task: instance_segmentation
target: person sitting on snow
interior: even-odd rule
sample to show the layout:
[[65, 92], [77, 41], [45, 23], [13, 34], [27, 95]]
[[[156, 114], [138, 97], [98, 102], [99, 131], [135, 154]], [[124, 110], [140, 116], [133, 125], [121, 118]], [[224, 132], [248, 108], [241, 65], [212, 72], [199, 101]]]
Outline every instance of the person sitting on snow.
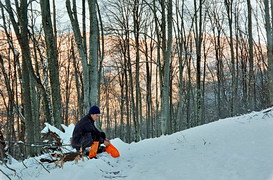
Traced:
[[79, 151], [81, 147], [83, 151], [85, 148], [90, 147], [89, 156], [90, 159], [96, 157], [98, 149], [100, 145], [100, 144], [104, 144], [106, 146], [105, 151], [111, 155], [113, 157], [119, 157], [120, 155], [118, 151], [110, 142], [106, 137], [105, 133], [104, 132], [100, 132], [95, 126], [94, 122], [99, 118], [100, 113], [100, 109], [96, 106], [92, 106], [90, 109], [88, 114], [79, 121], [77, 123], [73, 131], [72, 140], [72, 147]]

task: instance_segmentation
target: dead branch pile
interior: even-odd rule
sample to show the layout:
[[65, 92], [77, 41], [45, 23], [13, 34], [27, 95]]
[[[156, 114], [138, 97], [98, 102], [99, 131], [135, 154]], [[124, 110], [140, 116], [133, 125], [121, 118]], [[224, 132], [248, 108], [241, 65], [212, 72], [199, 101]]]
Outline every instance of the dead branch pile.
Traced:
[[49, 130], [48, 131], [45, 135], [44, 133], [42, 138], [45, 140], [52, 141], [52, 142], [50, 145], [46, 144], [43, 148], [49, 152], [49, 156], [46, 158], [41, 158], [40, 161], [41, 162], [55, 163], [55, 167], [58, 167], [60, 164], [60, 167], [63, 167], [63, 164], [68, 161], [74, 161], [77, 163], [80, 159], [84, 160], [83, 156], [82, 151], [78, 152], [68, 152], [64, 153], [62, 148], [64, 146], [61, 139], [58, 134]]

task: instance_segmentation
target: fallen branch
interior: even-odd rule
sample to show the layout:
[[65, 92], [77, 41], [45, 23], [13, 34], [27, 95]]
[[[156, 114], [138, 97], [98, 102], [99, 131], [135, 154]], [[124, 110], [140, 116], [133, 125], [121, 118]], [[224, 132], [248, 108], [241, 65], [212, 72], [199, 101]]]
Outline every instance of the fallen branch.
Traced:
[[266, 113], [265, 114], [273, 110], [273, 109], [270, 109], [265, 111], [262, 113]]
[[24, 168], [28, 168], [25, 164], [23, 159], [22, 164], [26, 167]]
[[12, 169], [13, 168], [8, 167], [6, 163], [4, 163], [7, 168], [15, 173], [16, 176], [16, 170]]
[[44, 167], [45, 166], [34, 158], [45, 170], [49, 173], [50, 173], [50, 171]]
[[1, 172], [10, 180], [12, 179], [4, 172], [0, 169]]

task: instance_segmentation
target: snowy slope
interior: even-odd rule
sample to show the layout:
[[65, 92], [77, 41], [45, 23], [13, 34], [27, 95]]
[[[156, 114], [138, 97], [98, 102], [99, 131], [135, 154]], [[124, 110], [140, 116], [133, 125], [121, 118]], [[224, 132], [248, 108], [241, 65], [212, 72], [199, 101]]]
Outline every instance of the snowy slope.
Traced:
[[[76, 162], [66, 162], [63, 169], [59, 168], [54, 168], [53, 164], [43, 164], [50, 172], [49, 174], [36, 160], [32, 158], [24, 161], [27, 168], [21, 163], [14, 163], [9, 166], [17, 170], [16, 176], [13, 172], [2, 166], [0, 168], [13, 179], [37, 179], [41, 180], [66, 179], [76, 180], [81, 179], [113, 179], [144, 180], [148, 179], [161, 180], [263, 180], [273, 180], [273, 110], [265, 114], [266, 110], [261, 112], [253, 112], [249, 114], [233, 118], [229, 118], [166, 136], [162, 136], [158, 138], [144, 140], [137, 143], [126, 144], [119, 139], [112, 140], [112, 142], [120, 151], [122, 157], [115, 159], [104, 153], [100, 154], [97, 159]], [[0, 179], [8, 179], [3, 175], [0, 173]]]

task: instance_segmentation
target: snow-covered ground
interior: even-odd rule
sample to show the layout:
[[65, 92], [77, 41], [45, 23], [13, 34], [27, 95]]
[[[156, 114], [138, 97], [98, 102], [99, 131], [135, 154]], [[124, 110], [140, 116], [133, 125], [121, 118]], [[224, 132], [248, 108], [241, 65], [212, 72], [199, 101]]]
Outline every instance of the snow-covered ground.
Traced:
[[[19, 179], [28, 180], [35, 179], [44, 180], [67, 179], [71, 180], [100, 179], [116, 179], [145, 180], [149, 179], [156, 180], [273, 180], [273, 110], [266, 113], [271, 108], [260, 112], [253, 112], [249, 114], [237, 117], [220, 120], [216, 122], [193, 128], [170, 135], [152, 139], [147, 139], [137, 143], [126, 144], [118, 138], [111, 141], [120, 151], [121, 157], [115, 159], [104, 153], [98, 155], [98, 159], [79, 161], [78, 163], [72, 162], [65, 162], [63, 169], [54, 167], [54, 164], [44, 163], [44, 167], [36, 161], [40, 158], [24, 160], [24, 164], [14, 162], [10, 167], [16, 170], [16, 174], [3, 166], [0, 166], [1, 170], [7, 174], [12, 179]], [[66, 133], [61, 135], [67, 142], [72, 133], [73, 125], [66, 128]], [[0, 172], [0, 179], [6, 180], [8, 178]], [[48, 173], [44, 168], [49, 169]]]

